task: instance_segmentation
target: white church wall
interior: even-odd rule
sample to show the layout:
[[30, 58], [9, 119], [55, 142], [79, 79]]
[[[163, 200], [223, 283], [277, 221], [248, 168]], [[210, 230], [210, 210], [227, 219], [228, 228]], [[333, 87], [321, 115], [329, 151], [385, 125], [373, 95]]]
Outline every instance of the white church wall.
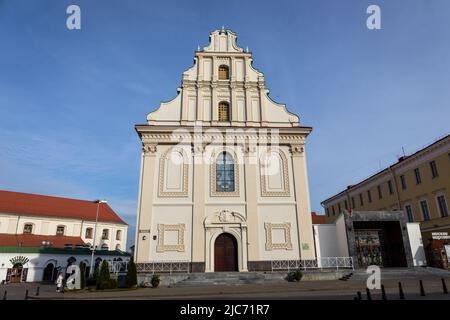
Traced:
[[181, 100], [182, 94], [179, 92], [175, 98], [167, 102], [162, 102], [159, 108], [152, 113], [148, 114], [147, 119], [150, 123], [158, 118], [158, 122], [166, 122], [166, 124], [174, 124], [174, 125], [178, 124], [181, 117]]
[[[288, 146], [279, 146], [278, 149], [261, 149], [261, 155], [258, 160], [258, 170], [257, 174], [258, 192], [258, 203], [295, 203], [295, 197], [291, 155]], [[275, 179], [282, 182], [281, 188], [277, 189], [273, 183]], [[274, 160], [274, 164], [270, 162]]]
[[[298, 233], [297, 230], [295, 206], [293, 205], [258, 205], [258, 227], [260, 256], [261, 260], [282, 260], [299, 259]], [[271, 228], [271, 233], [267, 230]]]
[[153, 206], [150, 240], [150, 253], [151, 261], [191, 261], [192, 213], [192, 205], [175, 205]]
[[[220, 212], [235, 212], [243, 216], [248, 227], [249, 251], [248, 256], [250, 261], [281, 259], [299, 259], [299, 229], [303, 255], [310, 259], [314, 252], [305, 163], [298, 158], [304, 157], [304, 140], [311, 130], [299, 127], [298, 117], [288, 112], [284, 105], [275, 103], [267, 97], [264, 75], [252, 66], [252, 54], [239, 47], [236, 42], [236, 34], [229, 30], [217, 30], [211, 33], [209, 45], [195, 54], [195, 64], [184, 73], [179, 95], [174, 100], [161, 104], [160, 108], [148, 115], [148, 126], [137, 126], [147, 152], [147, 158], [142, 177], [142, 190], [149, 190], [140, 195], [138, 239], [144, 238], [150, 228], [153, 236], [159, 220], [177, 216], [177, 221], [169, 223], [182, 223], [186, 217], [193, 217], [195, 233], [205, 232], [204, 218], [216, 215]], [[243, 153], [240, 146], [226, 149], [235, 156], [235, 190], [231, 192], [215, 191], [215, 159], [219, 153], [210, 151], [221, 142], [215, 140], [213, 145], [208, 145], [203, 154], [207, 162], [202, 166], [189, 166], [187, 195], [172, 197], [163, 197], [158, 190], [162, 181], [158, 161], [168, 149], [170, 142], [158, 132], [158, 127], [169, 124], [188, 126], [198, 125], [213, 126], [216, 133], [222, 134], [228, 129], [242, 128], [243, 133], [261, 127], [273, 128], [298, 127], [294, 130], [287, 130], [282, 134], [283, 144], [280, 148], [284, 155], [276, 161], [283, 164], [282, 172], [262, 179], [259, 164], [246, 167], [236, 156], [249, 156], [254, 152], [247, 144]], [[146, 254], [138, 255], [139, 261], [160, 260], [168, 255], [173, 260], [180, 260], [183, 254], [178, 251], [169, 253], [158, 251], [154, 242], [143, 241], [137, 241], [137, 249]], [[165, 166], [167, 171], [162, 179], [164, 192], [181, 192], [181, 170]], [[211, 247], [203, 247], [206, 240], [202, 235], [193, 239], [195, 246], [192, 251], [193, 262], [200, 263], [205, 257], [210, 259], [206, 269], [212, 271]], [[218, 106], [221, 101], [229, 102], [231, 121], [218, 122]], [[218, 79], [221, 64], [229, 67], [229, 80]], [[166, 236], [172, 246], [176, 232], [169, 229]], [[258, 133], [251, 138], [257, 143], [265, 144], [264, 138]], [[273, 242], [266, 251], [267, 229]], [[282, 242], [286, 234], [289, 225], [290, 241]], [[246, 259], [247, 253], [239, 251], [239, 259]], [[242, 240], [247, 236], [243, 230], [248, 228], [241, 227]], [[195, 149], [196, 155], [203, 150], [196, 145]], [[292, 148], [298, 156], [294, 159], [291, 153]], [[193, 228], [186, 223], [186, 232]], [[215, 233], [222, 229], [212, 226]], [[294, 173], [297, 178], [297, 190], [294, 181]], [[165, 212], [168, 207], [176, 213]], [[202, 181], [194, 181], [194, 175], [198, 178]], [[244, 263], [238, 269], [245, 270]], [[149, 174], [150, 169], [158, 174]], [[153, 144], [157, 144], [155, 154]], [[253, 246], [257, 241], [258, 249]]]

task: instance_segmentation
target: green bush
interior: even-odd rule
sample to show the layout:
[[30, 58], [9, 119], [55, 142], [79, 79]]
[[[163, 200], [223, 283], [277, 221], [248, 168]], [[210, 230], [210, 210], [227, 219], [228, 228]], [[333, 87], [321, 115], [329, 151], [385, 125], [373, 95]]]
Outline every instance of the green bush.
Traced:
[[302, 279], [303, 275], [302, 271], [299, 269], [298, 269], [295, 271], [289, 272], [286, 278], [287, 281], [291, 282], [300, 281]]
[[302, 279], [303, 275], [302, 271], [299, 269], [297, 269], [294, 273], [294, 277], [296, 281], [300, 281]]
[[160, 280], [160, 276], [157, 274], [153, 274], [153, 275], [151, 279], [151, 284], [153, 288], [155, 288], [159, 286]]
[[128, 266], [128, 270], [126, 275], [126, 279], [125, 284], [126, 282], [126, 287], [129, 288], [136, 287], [137, 283], [137, 274], [136, 265], [133, 260], [132, 258], [129, 262]]
[[80, 285], [81, 289], [84, 289], [86, 286], [86, 264], [84, 262], [80, 262]]
[[100, 271], [98, 276], [96, 285], [98, 290], [110, 289], [111, 284], [111, 280], [110, 275], [108, 261], [104, 260], [101, 265]]
[[288, 282], [292, 282], [296, 281], [294, 277], [294, 272], [289, 272], [286, 277], [286, 279]]

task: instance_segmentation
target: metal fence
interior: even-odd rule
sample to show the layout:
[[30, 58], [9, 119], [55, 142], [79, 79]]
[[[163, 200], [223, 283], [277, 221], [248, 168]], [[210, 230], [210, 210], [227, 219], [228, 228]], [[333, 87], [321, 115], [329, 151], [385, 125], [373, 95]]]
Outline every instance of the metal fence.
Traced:
[[138, 273], [171, 273], [169, 274], [176, 273], [189, 273], [190, 265], [189, 261], [165, 261], [163, 262], [139, 263], [136, 264], [136, 268]]
[[123, 273], [127, 273], [128, 269], [128, 266], [129, 262], [125, 261], [114, 261], [109, 264], [109, 269], [110, 273], [114, 273], [116, 274]]
[[323, 257], [318, 259], [306, 260], [271, 260], [271, 267], [272, 271], [279, 271], [301, 269], [305, 270], [308, 269], [345, 269], [350, 269], [354, 270], [353, 257]]

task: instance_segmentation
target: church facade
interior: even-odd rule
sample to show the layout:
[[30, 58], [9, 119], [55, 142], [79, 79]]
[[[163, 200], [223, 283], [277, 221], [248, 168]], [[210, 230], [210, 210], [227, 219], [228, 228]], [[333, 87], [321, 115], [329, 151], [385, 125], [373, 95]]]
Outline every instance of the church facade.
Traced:
[[315, 252], [310, 209], [305, 147], [306, 139], [313, 128], [300, 125], [299, 117], [289, 112], [285, 105], [274, 102], [268, 95], [263, 74], [252, 66], [252, 54], [238, 46], [235, 33], [224, 28], [211, 32], [209, 45], [195, 52], [194, 65], [183, 73], [181, 86], [174, 100], [161, 103], [158, 109], [148, 114], [146, 123], [134, 126], [143, 144], [142, 152], [135, 250], [136, 263], [188, 262], [192, 272], [240, 271], [269, 270], [273, 260], [315, 260]]

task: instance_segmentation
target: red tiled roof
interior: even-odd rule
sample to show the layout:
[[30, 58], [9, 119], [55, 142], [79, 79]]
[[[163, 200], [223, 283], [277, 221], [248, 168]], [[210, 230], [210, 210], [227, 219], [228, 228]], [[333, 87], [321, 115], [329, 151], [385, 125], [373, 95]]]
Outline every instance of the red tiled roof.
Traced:
[[311, 212], [312, 220], [312, 224], [325, 224], [326, 222], [326, 216], [324, 215], [319, 215], [315, 212]]
[[78, 245], [85, 245], [84, 241], [79, 237], [60, 236], [52, 235], [44, 235], [22, 234], [0, 234], [0, 247], [13, 247], [17, 246], [26, 247], [39, 247], [43, 246], [42, 241], [48, 241], [51, 243], [48, 247], [57, 248], [64, 248], [65, 244]]
[[[90, 201], [66, 198], [7, 191], [0, 190], [0, 213], [8, 213], [18, 215], [51, 217], [58, 218], [65, 218], [95, 221], [96, 217], [97, 203]], [[98, 221], [107, 222], [113, 222], [122, 224], [126, 224], [111, 208], [108, 204], [102, 203], [100, 205]]]

